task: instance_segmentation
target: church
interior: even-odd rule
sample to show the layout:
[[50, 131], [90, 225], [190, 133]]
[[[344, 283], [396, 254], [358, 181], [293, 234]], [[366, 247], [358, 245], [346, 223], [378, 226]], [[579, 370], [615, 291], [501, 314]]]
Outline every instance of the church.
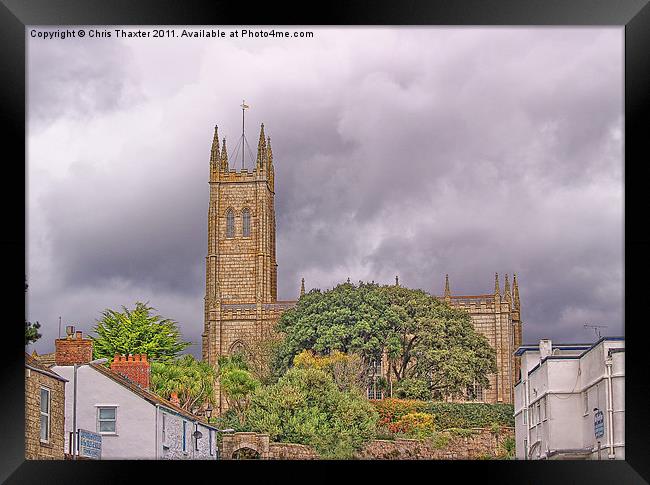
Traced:
[[[220, 356], [242, 351], [250, 352], [257, 343], [269, 337], [276, 322], [285, 310], [295, 305], [296, 301], [277, 301], [276, 228], [274, 202], [274, 163], [270, 137], [266, 136], [263, 123], [260, 132], [254, 169], [242, 168], [238, 171], [230, 166], [225, 137], [220, 144], [217, 126], [214, 130], [210, 156], [209, 171], [208, 240], [206, 262], [206, 284], [204, 326], [202, 337], [202, 359], [215, 367]], [[519, 376], [519, 366], [513, 353], [522, 343], [522, 325], [518, 283], [514, 275], [512, 291], [506, 274], [503, 291], [496, 274], [493, 293], [478, 295], [452, 295], [448, 276], [445, 277], [444, 295], [438, 296], [452, 306], [468, 311], [476, 330], [486, 337], [496, 352], [497, 372], [489, 377], [490, 386], [486, 389], [475, 386], [467, 391], [467, 399], [490, 403], [513, 403], [513, 387]], [[227, 409], [217, 381], [215, 389], [219, 414]], [[372, 386], [368, 390], [368, 398], [383, 398], [383, 393]], [[376, 376], [383, 375], [388, 366], [376, 363]], [[242, 151], [245, 140], [242, 134]], [[304, 293], [304, 282], [300, 293]]]

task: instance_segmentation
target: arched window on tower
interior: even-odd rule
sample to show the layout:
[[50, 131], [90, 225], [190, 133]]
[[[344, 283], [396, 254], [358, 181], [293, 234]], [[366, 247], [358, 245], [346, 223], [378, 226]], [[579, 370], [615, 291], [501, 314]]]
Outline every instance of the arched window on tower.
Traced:
[[244, 209], [242, 212], [242, 236], [245, 237], [250, 237], [251, 233], [250, 220], [250, 213], [249, 209]]
[[233, 238], [235, 234], [235, 222], [234, 213], [232, 209], [228, 209], [226, 213], [226, 237], [229, 238]]

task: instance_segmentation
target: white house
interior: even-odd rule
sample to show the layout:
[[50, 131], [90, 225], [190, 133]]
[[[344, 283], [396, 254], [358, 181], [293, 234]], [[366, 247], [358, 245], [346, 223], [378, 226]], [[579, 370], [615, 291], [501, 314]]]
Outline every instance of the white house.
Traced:
[[148, 390], [150, 364], [145, 356], [116, 356], [109, 369], [103, 365], [89, 364], [92, 353], [92, 340], [81, 338], [81, 332], [77, 332], [76, 337], [56, 340], [55, 364], [51, 370], [68, 380], [65, 387], [65, 449], [70, 451], [70, 439], [73, 428], [74, 381], [74, 363], [78, 364], [76, 381], [77, 391], [76, 420], [77, 428], [100, 434], [102, 438], [101, 459], [217, 459], [216, 428], [169, 401], [165, 400]]
[[605, 337], [592, 344], [553, 344], [551, 340], [541, 340], [539, 345], [523, 345], [514, 353], [521, 358], [521, 379], [515, 384], [514, 395], [516, 455], [518, 459], [625, 459], [624, 417], [625, 413], [624, 390], [625, 369], [624, 352], [624, 337]]

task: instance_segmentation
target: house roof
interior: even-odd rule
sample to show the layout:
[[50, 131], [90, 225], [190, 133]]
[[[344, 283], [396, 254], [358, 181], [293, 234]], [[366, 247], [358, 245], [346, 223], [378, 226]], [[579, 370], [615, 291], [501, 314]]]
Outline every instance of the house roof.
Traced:
[[31, 356], [35, 359], [40, 363], [48, 368], [53, 366], [56, 364], [55, 359], [55, 352], [40, 355], [34, 350]]
[[26, 353], [25, 354], [25, 367], [40, 373], [64, 382], [68, 382], [68, 380], [53, 371], [46, 366], [35, 358]]
[[126, 388], [138, 396], [155, 405], [163, 406], [171, 411], [192, 421], [200, 422], [203, 425], [217, 430], [217, 428], [209, 424], [204, 420], [197, 416], [176, 405], [152, 392], [139, 386], [128, 379], [106, 367], [102, 365], [94, 364], [89, 364], [93, 369]]

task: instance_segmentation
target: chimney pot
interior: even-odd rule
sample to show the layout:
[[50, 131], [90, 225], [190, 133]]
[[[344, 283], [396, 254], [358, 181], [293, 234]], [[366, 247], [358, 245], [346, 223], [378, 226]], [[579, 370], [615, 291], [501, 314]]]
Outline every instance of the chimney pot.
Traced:
[[82, 339], [82, 331], [76, 331], [76, 338], [78, 339]]

